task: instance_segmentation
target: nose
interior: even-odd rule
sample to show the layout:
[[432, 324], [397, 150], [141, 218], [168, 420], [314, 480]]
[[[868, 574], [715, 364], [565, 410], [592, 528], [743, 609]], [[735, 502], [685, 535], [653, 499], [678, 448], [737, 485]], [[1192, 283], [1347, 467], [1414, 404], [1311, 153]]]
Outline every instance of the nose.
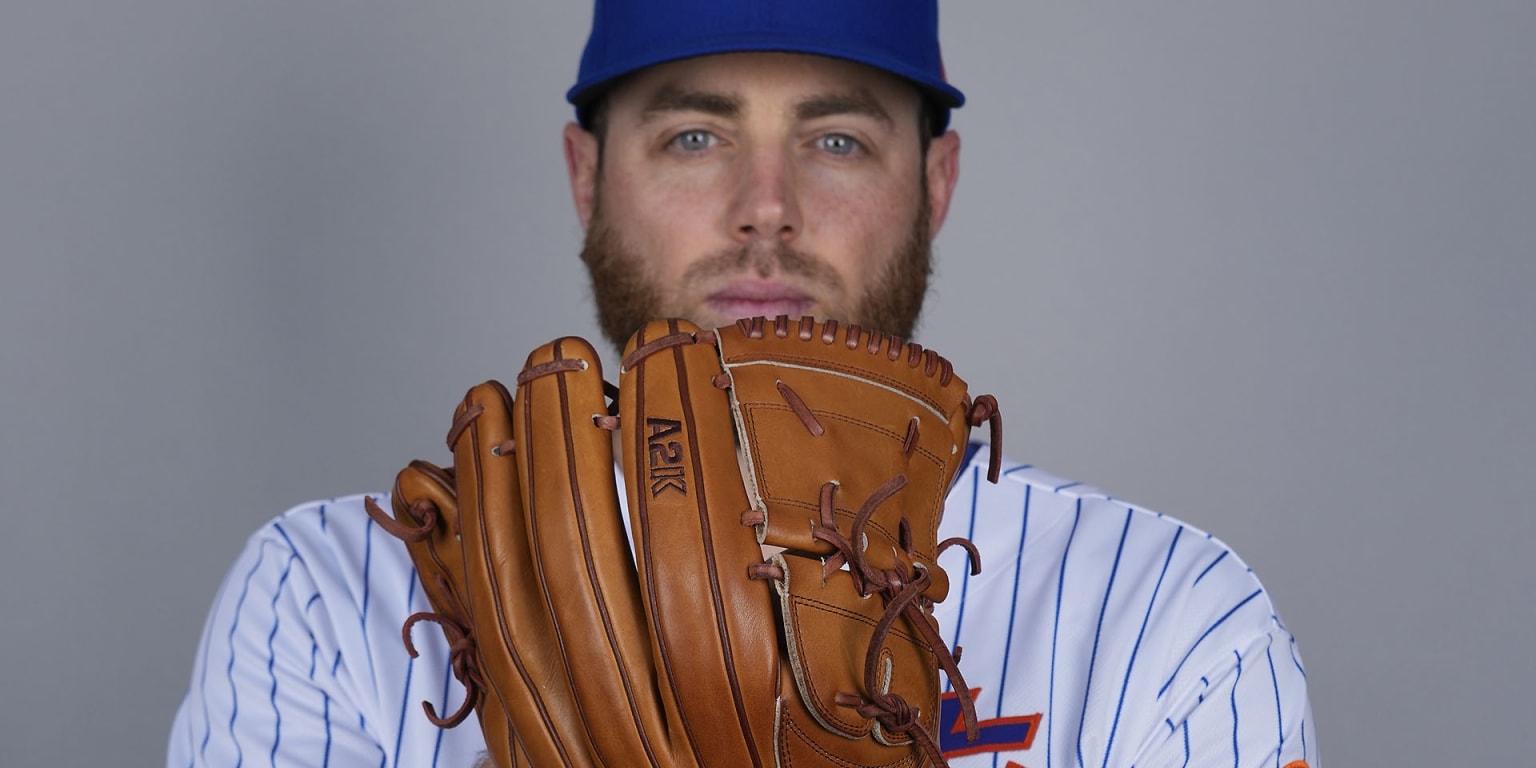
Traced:
[[789, 242], [796, 237], [803, 225], [796, 187], [794, 167], [788, 152], [779, 148], [762, 147], [741, 156], [736, 187], [729, 215], [729, 224], [734, 239], [744, 245], [763, 240]]

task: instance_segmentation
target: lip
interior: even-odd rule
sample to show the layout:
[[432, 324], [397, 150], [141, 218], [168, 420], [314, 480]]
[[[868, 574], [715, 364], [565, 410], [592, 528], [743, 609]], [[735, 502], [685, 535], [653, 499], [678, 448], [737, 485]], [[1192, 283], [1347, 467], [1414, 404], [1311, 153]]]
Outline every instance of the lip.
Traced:
[[732, 319], [757, 316], [772, 317], [783, 315], [798, 317], [809, 314], [815, 299], [803, 291], [782, 283], [756, 280], [739, 280], [731, 282], [709, 294], [704, 300], [710, 309], [723, 317]]

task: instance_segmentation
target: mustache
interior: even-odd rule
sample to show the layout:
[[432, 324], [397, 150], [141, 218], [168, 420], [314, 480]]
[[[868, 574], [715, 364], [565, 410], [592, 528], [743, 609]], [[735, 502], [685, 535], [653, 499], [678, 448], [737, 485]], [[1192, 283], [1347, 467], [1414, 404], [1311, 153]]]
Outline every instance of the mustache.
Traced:
[[768, 246], [750, 245], [709, 254], [687, 268], [682, 276], [685, 284], [749, 272], [765, 278], [777, 273], [840, 290], [842, 286], [842, 280], [836, 271], [823, 259], [813, 254], [796, 249], [786, 243]]

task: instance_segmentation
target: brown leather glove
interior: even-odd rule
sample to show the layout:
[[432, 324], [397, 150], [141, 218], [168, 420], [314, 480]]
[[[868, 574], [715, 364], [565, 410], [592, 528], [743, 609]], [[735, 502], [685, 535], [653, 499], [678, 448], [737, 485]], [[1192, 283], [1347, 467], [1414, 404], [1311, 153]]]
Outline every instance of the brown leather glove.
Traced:
[[[618, 390], [604, 383], [596, 351], [583, 339], [563, 338], [533, 351], [518, 378], [515, 398], [494, 380], [469, 390], [448, 434], [454, 469], [414, 462], [396, 477], [392, 518], [370, 502], [370, 514], [407, 543], [435, 612], [411, 617], [404, 635], [422, 618], [441, 624], [468, 696], [457, 712], [445, 718], [423, 703], [434, 723], [453, 726], [476, 710], [498, 766], [759, 766], [827, 764], [913, 768], [945, 764], [936, 744], [940, 668], [959, 692], [967, 731], [976, 738], [968, 689], [929, 612], [948, 591], [948, 578], [935, 562], [945, 546], [970, 543], [936, 541], [938, 521], [971, 427], [992, 423], [994, 482], [1001, 426], [992, 397], [969, 398], [946, 360], [913, 344], [850, 326], [779, 317], [706, 331], [679, 319], [649, 323], [626, 345]], [[619, 431], [634, 557], [622, 523], [613, 466], [613, 431]]]

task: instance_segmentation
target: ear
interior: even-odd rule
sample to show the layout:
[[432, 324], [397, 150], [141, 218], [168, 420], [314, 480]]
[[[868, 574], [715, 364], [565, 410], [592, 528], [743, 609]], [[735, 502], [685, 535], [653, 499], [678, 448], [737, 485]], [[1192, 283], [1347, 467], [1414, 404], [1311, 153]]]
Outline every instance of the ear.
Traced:
[[945, 220], [959, 176], [960, 137], [955, 131], [951, 130], [931, 140], [927, 154], [925, 173], [931, 216], [931, 233], [936, 236]]
[[572, 121], [564, 127], [563, 141], [569, 179], [574, 203], [579, 220], [584, 230], [589, 226], [594, 210], [598, 165], [599, 143], [597, 137]]

